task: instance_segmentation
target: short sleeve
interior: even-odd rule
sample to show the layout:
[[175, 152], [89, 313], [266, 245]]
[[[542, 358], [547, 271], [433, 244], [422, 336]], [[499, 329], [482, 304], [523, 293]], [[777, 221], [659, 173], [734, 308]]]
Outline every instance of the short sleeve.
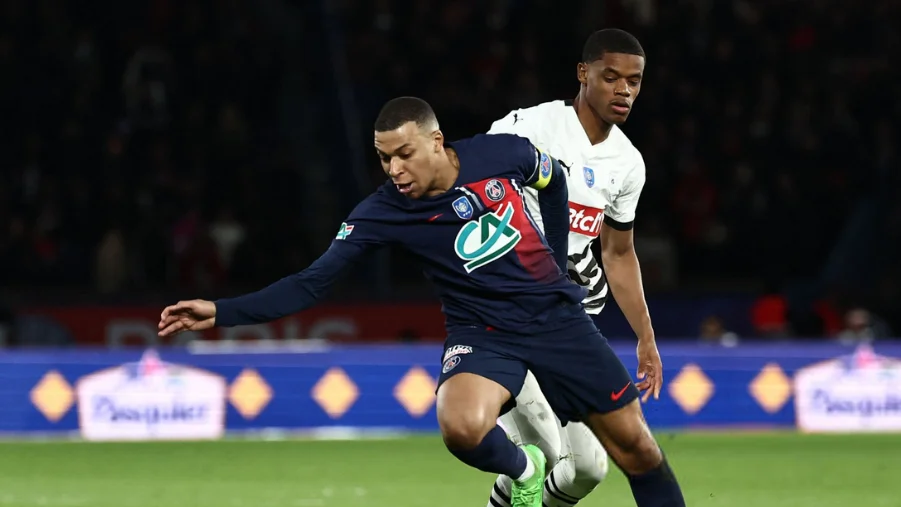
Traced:
[[612, 204], [607, 207], [604, 212], [604, 223], [617, 230], [629, 230], [633, 227], [639, 200], [646, 178], [646, 172], [643, 159], [639, 156], [636, 164], [627, 175], [621, 191], [613, 200]]
[[538, 132], [535, 126], [535, 121], [531, 117], [533, 112], [525, 111], [521, 109], [517, 109], [512, 111], [504, 117], [494, 122], [487, 133], [490, 134], [513, 134], [528, 139], [535, 144]]

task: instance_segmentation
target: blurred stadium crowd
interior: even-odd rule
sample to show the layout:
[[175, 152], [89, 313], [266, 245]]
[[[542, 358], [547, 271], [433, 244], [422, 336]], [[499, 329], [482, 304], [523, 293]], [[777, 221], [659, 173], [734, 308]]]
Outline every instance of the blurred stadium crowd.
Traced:
[[[0, 284], [6, 288], [71, 287], [111, 294], [156, 289], [222, 290], [256, 286], [308, 265], [327, 245], [343, 216], [381, 177], [371, 149], [371, 122], [383, 101], [400, 94], [423, 96], [435, 106], [445, 134], [451, 139], [481, 132], [510, 109], [576, 95], [575, 67], [585, 36], [595, 29], [614, 25], [636, 33], [649, 56], [643, 91], [625, 131], [647, 159], [648, 179], [639, 208], [638, 245], [649, 290], [755, 290], [766, 296], [789, 294], [812, 305], [827, 302], [835, 313], [859, 304], [884, 317], [897, 331], [901, 297], [901, 201], [893, 199], [900, 187], [901, 94], [898, 90], [901, 35], [888, 20], [901, 18], [901, 3], [884, 0], [860, 3], [796, 0], [592, 1], [506, 0], [374, 0], [370, 2], [192, 1], [84, 2], [5, 0], [0, 18], [0, 66], [7, 77], [0, 85], [3, 167], [0, 173]], [[395, 268], [386, 280], [399, 283], [411, 274]]]

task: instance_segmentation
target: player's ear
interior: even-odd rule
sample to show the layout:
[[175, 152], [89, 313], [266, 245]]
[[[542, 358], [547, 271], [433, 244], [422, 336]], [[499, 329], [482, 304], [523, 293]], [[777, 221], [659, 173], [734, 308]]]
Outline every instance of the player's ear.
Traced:
[[443, 147], [444, 139], [443, 133], [439, 130], [435, 130], [432, 135], [433, 135], [434, 150], [436, 153], [440, 152]]
[[588, 64], [581, 62], [577, 64], [577, 77], [578, 81], [582, 84], [587, 84], [588, 78]]

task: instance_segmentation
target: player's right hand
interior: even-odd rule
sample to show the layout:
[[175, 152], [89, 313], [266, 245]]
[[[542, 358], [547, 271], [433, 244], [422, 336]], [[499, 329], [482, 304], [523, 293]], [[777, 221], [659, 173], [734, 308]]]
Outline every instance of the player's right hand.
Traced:
[[163, 337], [171, 336], [183, 331], [199, 331], [211, 328], [215, 325], [216, 307], [212, 301], [198, 300], [180, 301], [176, 304], [167, 307], [163, 310], [158, 327], [158, 336]]
[[638, 366], [637, 375], [640, 380], [636, 385], [640, 392], [645, 393], [642, 397], [642, 402], [646, 402], [652, 394], [655, 400], [659, 399], [659, 395], [663, 384], [663, 370], [662, 361], [654, 338], [640, 338], [637, 347]]

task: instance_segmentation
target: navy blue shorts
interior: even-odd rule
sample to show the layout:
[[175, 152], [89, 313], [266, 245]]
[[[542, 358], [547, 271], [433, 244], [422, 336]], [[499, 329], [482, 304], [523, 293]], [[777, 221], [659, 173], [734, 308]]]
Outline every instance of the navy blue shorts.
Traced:
[[543, 329], [536, 334], [513, 333], [473, 327], [453, 330], [445, 341], [439, 385], [457, 373], [471, 373], [493, 380], [506, 388], [514, 399], [521, 390], [527, 370], [532, 371], [549, 403], [563, 424], [572, 421], [583, 421], [592, 413], [607, 413], [620, 408], [636, 399], [640, 395], [630, 375], [588, 315], [562, 315], [562, 325], [551, 330]]

